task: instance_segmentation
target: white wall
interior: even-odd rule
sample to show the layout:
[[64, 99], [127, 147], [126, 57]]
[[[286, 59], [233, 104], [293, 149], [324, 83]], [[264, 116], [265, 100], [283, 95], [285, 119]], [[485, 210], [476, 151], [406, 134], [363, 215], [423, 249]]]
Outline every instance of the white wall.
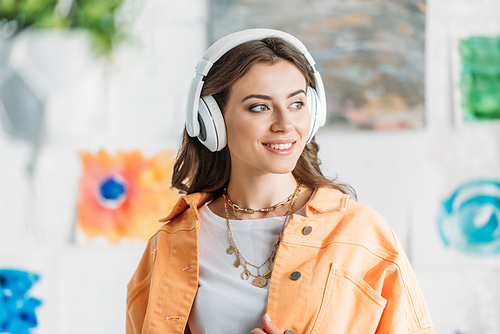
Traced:
[[[88, 55], [79, 56], [85, 64], [77, 76], [68, 79], [52, 93], [47, 114], [47, 139], [41, 150], [33, 191], [29, 187], [26, 169], [32, 151], [29, 144], [0, 132], [0, 267], [15, 267], [40, 273], [42, 278], [31, 293], [44, 301], [38, 312], [40, 324], [35, 334], [124, 333], [125, 286], [142, 254], [144, 244], [140, 242], [125, 242], [119, 245], [108, 245], [99, 242], [85, 245], [71, 243], [77, 185], [80, 170], [77, 151], [103, 149], [112, 150], [138, 148], [152, 154], [164, 148], [176, 148], [183, 123], [184, 103], [194, 67], [206, 47], [207, 0], [177, 1], [144, 0], [130, 2], [124, 11], [125, 20], [137, 16], [131, 24], [134, 40], [119, 47], [104, 73], [100, 64], [88, 60]], [[426, 129], [392, 132], [337, 132], [321, 129], [317, 136], [325, 173], [351, 183], [357, 191], [359, 201], [372, 206], [386, 218], [401, 240], [413, 264], [439, 334], [500, 333], [500, 262], [500, 257], [475, 258], [444, 247], [437, 234], [436, 217], [441, 200], [464, 180], [486, 176], [500, 178], [500, 127], [455, 125], [453, 115], [452, 75], [450, 71], [449, 36], [457, 28], [479, 26], [498, 21], [500, 12], [491, 5], [494, 1], [449, 1], [429, 0], [427, 4]], [[30, 194], [37, 196], [34, 211], [27, 208]], [[40, 37], [26, 36], [36, 40]]]

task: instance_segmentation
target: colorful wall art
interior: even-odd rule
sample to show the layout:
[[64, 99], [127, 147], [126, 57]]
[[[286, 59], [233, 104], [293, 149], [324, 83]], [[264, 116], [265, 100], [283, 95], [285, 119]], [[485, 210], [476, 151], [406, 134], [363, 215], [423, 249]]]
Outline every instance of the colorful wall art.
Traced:
[[35, 309], [41, 305], [41, 301], [28, 295], [31, 288], [40, 278], [38, 275], [28, 272], [10, 269], [0, 269], [0, 333], [21, 334], [27, 334], [31, 333], [30, 329], [34, 328], [38, 325]]
[[458, 187], [455, 192], [443, 201], [440, 214], [438, 221], [438, 225], [441, 238], [445, 245], [469, 254], [485, 256], [492, 255], [500, 253], [500, 181], [484, 179], [478, 179], [463, 184]]
[[157, 221], [167, 215], [178, 199], [177, 191], [170, 188], [173, 163], [173, 153], [167, 151], [160, 153], [149, 159], [144, 157], [140, 151], [126, 152], [119, 152], [114, 155], [101, 151], [96, 154], [83, 151], [80, 155], [83, 167], [83, 173], [80, 180], [78, 206], [77, 211], [79, 228], [89, 240], [102, 235], [111, 242], [116, 243], [123, 238], [148, 240], [162, 224]]
[[210, 21], [210, 32], [211, 42], [227, 34], [241, 29], [261, 27], [278, 29], [291, 33], [304, 42], [317, 63], [317, 68], [321, 72], [327, 92], [328, 123], [331, 127], [343, 129], [396, 129], [421, 128], [424, 124], [424, 81], [425, 1], [413, 0], [392, 1], [388, 0], [373, 1], [359, 0], [312, 0], [307, 2], [296, 0], [279, 0], [275, 1], [251, 0], [232, 1], [222, 0], [211, 0]]
[[460, 39], [458, 46], [461, 67], [460, 78], [461, 105], [463, 109], [463, 116], [465, 121], [500, 120], [500, 35], [495, 37], [477, 36], [471, 36], [467, 38]]

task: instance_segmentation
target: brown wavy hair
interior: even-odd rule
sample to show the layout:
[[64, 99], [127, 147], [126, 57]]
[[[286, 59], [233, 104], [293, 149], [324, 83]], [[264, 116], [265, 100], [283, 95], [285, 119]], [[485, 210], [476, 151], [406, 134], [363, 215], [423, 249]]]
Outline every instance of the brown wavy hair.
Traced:
[[[290, 43], [278, 37], [271, 37], [260, 40], [247, 42], [231, 49], [215, 62], [205, 78], [201, 96], [213, 95], [222, 111], [225, 108], [231, 89], [235, 82], [241, 78], [255, 65], [262, 62], [273, 64], [283, 60], [289, 61], [297, 67], [305, 77], [308, 86], [316, 87], [315, 79], [310, 66], [304, 55]], [[172, 181], [172, 186], [176, 188], [182, 193], [207, 192], [220, 196], [228, 183], [231, 171], [231, 159], [227, 145], [221, 151], [211, 152], [195, 137], [191, 137], [184, 131], [182, 143], [174, 165]], [[305, 147], [292, 173], [294, 177], [304, 185], [311, 188], [326, 187], [335, 188], [354, 197], [356, 196], [354, 190], [351, 186], [340, 182], [335, 178], [327, 178], [322, 174], [318, 157], [319, 147], [314, 138]]]

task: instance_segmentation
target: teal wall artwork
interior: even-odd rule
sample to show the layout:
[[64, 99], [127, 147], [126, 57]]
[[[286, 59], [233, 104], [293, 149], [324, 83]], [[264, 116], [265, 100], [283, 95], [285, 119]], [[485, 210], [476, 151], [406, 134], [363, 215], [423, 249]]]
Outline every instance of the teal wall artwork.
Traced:
[[463, 117], [465, 121], [500, 120], [500, 35], [495, 37], [477, 36], [472, 36], [460, 39], [458, 45], [461, 66], [460, 81], [461, 103], [463, 110]]
[[10, 269], [0, 269], [0, 333], [21, 334], [27, 334], [31, 333], [30, 329], [35, 328], [38, 324], [35, 312], [35, 308], [41, 305], [41, 301], [28, 295], [29, 291], [32, 287], [40, 278], [38, 275], [22, 271]]
[[445, 245], [469, 254], [483, 256], [495, 255], [500, 253], [500, 181], [487, 179], [478, 179], [461, 184], [450, 196], [443, 201], [438, 220], [438, 225], [440, 236]]
[[298, 0], [257, 1], [253, 0], [230, 1], [226, 0], [210, 0], [210, 42], [232, 32], [249, 28], [271, 28], [285, 31], [299, 38], [307, 47], [316, 62], [325, 84], [328, 110], [327, 124], [332, 128], [351, 130], [390, 130], [423, 128], [424, 124], [425, 34], [426, 2], [417, 0], [394, 1], [390, 0], [371, 1], [361, 0], [311, 0], [306, 2]]

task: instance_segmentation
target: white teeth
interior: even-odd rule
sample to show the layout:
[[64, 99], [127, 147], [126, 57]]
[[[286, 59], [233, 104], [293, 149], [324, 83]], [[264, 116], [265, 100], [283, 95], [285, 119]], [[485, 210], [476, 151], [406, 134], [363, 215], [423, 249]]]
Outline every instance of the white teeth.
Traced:
[[292, 147], [292, 143], [288, 143], [284, 144], [266, 144], [266, 146], [271, 147], [269, 148], [280, 150], [284, 150], [288, 149]]

